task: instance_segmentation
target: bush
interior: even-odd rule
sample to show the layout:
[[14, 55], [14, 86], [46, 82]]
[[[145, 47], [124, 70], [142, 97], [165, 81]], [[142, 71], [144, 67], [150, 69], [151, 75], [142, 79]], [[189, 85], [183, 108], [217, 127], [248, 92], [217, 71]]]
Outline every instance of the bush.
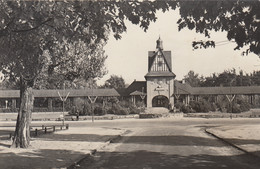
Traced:
[[91, 104], [84, 100], [85, 99], [79, 98], [75, 98], [73, 104], [73, 105], [74, 106], [70, 107], [69, 114], [72, 115], [91, 115], [92, 113]]
[[201, 112], [205, 113], [210, 111], [214, 111], [216, 110], [216, 106], [209, 102], [203, 99], [203, 100], [198, 101], [194, 101], [190, 102], [190, 105], [191, 109], [195, 111], [196, 112]]
[[106, 113], [105, 107], [104, 109], [103, 107], [99, 105], [95, 107], [94, 110], [94, 114], [99, 116], [107, 114]]
[[116, 115], [128, 115], [129, 113], [128, 109], [126, 108], [121, 108], [120, 110], [115, 112]]
[[121, 106], [118, 104], [114, 104], [108, 111], [109, 114], [122, 115], [128, 115], [129, 113], [129, 112], [128, 108], [125, 108]]
[[251, 106], [248, 102], [241, 98], [240, 98], [238, 99], [237, 100], [237, 104], [239, 104], [241, 111], [242, 112], [249, 111], [251, 107]]
[[183, 104], [180, 108], [180, 111], [184, 113], [190, 113], [194, 112], [188, 104], [188, 106], [184, 105]]

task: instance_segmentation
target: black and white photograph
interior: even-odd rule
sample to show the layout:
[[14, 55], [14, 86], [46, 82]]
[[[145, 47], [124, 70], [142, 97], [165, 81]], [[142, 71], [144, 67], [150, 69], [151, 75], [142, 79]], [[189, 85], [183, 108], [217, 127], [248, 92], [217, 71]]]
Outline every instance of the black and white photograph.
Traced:
[[260, 0], [103, 0], [0, 0], [0, 169], [260, 169]]

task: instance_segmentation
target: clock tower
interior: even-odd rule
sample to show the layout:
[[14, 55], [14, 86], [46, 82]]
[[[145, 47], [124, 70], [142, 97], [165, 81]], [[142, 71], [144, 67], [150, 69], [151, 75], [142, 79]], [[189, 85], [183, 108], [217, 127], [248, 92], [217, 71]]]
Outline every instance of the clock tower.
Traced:
[[149, 51], [148, 54], [148, 72], [145, 76], [147, 88], [147, 107], [164, 107], [169, 108], [169, 106], [173, 106], [174, 104], [174, 95], [173, 97], [174, 89], [174, 81], [175, 75], [172, 71], [171, 56], [171, 51], [164, 51], [163, 48], [163, 43], [161, 39], [159, 38], [156, 42], [156, 51]]

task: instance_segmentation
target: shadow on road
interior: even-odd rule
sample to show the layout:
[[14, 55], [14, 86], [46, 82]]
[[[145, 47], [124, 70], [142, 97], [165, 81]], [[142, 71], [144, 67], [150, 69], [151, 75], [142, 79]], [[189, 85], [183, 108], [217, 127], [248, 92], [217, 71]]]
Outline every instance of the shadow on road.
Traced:
[[[102, 168], [103, 169], [160, 169], [177, 169], [181, 168], [190, 169], [218, 169], [222, 168], [251, 169], [249, 168], [255, 169], [259, 167], [260, 165], [259, 159], [254, 159], [248, 158], [246, 154], [241, 155], [229, 156], [215, 156], [204, 154], [191, 155], [187, 156], [175, 155], [171, 155], [157, 152], [153, 152], [141, 150], [142, 151], [126, 152], [99, 152], [94, 156], [84, 160], [79, 164], [80, 168], [85, 168], [98, 169]], [[236, 162], [230, 163], [231, 159]], [[241, 163], [241, 161], [245, 161], [248, 163]]]
[[[142, 144], [161, 145], [165, 145], [184, 146], [206, 146], [223, 147], [223, 144], [219, 144], [215, 139], [203, 137], [188, 136], [178, 135], [170, 135], [168, 136], [123, 136], [117, 139], [112, 140], [114, 144], [115, 143], [121, 143], [128, 144], [126, 143]], [[260, 144], [260, 140], [250, 140], [236, 139], [237, 140], [231, 140], [236, 142], [234, 143], [245, 144]]]
[[79, 155], [83, 155], [82, 152], [72, 151], [60, 149], [55, 150], [47, 149], [41, 149], [43, 150], [39, 150], [30, 152], [21, 152], [17, 151], [16, 153], [12, 152], [0, 153], [0, 163], [1, 169], [6, 169], [13, 168], [11, 169], [32, 168], [39, 168], [44, 169], [61, 167], [68, 166], [75, 162], [71, 159], [77, 159]]

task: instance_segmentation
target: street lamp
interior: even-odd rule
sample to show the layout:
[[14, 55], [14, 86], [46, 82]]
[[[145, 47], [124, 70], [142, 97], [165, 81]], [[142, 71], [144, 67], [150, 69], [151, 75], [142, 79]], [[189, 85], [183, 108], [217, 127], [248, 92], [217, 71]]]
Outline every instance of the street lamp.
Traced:
[[64, 111], [65, 107], [64, 104], [68, 97], [70, 93], [69, 91], [66, 96], [65, 89], [65, 82], [63, 85], [63, 95], [60, 94], [58, 90], [58, 94], [62, 102], [62, 117], [63, 115], [62, 123], [63, 127], [64, 125], [65, 118], [64, 115]]
[[233, 102], [235, 95], [234, 93], [233, 97], [231, 91], [232, 84], [235, 79], [236, 78], [233, 78], [230, 83], [230, 92], [231, 98], [230, 102], [231, 110], [230, 117], [232, 120], [233, 106]]

